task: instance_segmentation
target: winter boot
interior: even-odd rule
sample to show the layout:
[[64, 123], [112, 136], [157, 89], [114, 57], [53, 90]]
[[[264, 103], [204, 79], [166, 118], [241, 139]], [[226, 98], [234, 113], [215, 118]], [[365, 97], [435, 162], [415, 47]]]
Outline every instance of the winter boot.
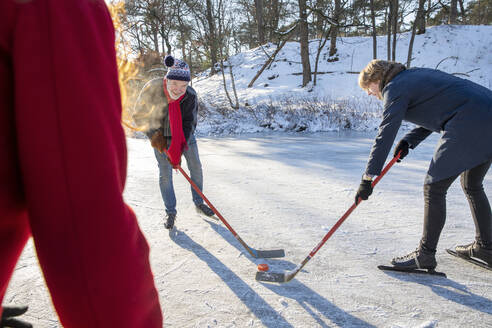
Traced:
[[472, 257], [480, 260], [485, 262], [492, 267], [492, 249], [484, 248], [479, 242], [475, 241], [475, 242], [465, 245], [460, 245], [455, 247], [456, 254], [466, 257]]
[[435, 257], [435, 252], [429, 251], [424, 249], [423, 246], [421, 246], [412, 252], [407, 255], [400, 257], [395, 257], [391, 262], [393, 266], [402, 268], [410, 270], [419, 269], [423, 269], [434, 270], [437, 265]]
[[196, 208], [197, 212], [205, 214], [207, 216], [213, 216], [214, 214], [213, 210], [209, 208], [206, 204], [203, 203], [196, 206]]
[[176, 214], [169, 214], [168, 212], [166, 222], [164, 226], [165, 226], [165, 228], [170, 230], [173, 229], [176, 217]]

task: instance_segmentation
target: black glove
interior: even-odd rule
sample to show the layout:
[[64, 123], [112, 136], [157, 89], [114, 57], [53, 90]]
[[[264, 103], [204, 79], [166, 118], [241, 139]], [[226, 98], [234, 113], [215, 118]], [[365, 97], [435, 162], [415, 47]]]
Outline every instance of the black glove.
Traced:
[[402, 139], [399, 142], [395, 148], [394, 152], [393, 157], [396, 157], [401, 150], [401, 154], [397, 162], [400, 162], [409, 152], [409, 146], [408, 142]]
[[355, 202], [358, 203], [359, 197], [363, 200], [367, 200], [368, 198], [372, 193], [373, 189], [371, 180], [362, 180], [361, 182], [355, 198]]
[[20, 320], [13, 318], [22, 315], [28, 310], [28, 306], [4, 306], [0, 323], [0, 328], [8, 328], [6, 327], [13, 328], [31, 328], [33, 327], [30, 323]]

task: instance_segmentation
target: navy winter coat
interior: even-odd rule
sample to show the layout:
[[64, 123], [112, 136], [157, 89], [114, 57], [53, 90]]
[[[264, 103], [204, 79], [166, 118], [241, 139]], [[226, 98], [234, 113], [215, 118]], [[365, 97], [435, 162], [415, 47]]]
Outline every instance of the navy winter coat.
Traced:
[[433, 183], [460, 173], [492, 159], [492, 91], [473, 82], [437, 70], [424, 68], [413, 68], [400, 72], [382, 89], [383, 103], [383, 119], [379, 127], [379, 131], [372, 148], [365, 174], [379, 175], [390, 150], [403, 119], [419, 126], [406, 134], [403, 139], [407, 141], [412, 149], [433, 132], [441, 133], [441, 137], [425, 178], [425, 184]]

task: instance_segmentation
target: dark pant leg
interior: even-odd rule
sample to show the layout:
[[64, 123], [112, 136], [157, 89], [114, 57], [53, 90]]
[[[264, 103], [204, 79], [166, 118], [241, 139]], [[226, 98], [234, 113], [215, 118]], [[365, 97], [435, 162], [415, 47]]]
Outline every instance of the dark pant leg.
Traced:
[[492, 248], [492, 217], [491, 208], [483, 187], [483, 181], [492, 161], [488, 161], [484, 163], [464, 172], [461, 176], [461, 186], [468, 199], [468, 200], [476, 228], [476, 240], [485, 247]]
[[446, 197], [447, 191], [453, 182], [458, 176], [456, 175], [443, 180], [438, 181], [434, 183], [424, 185], [424, 221], [423, 234], [421, 244], [427, 251], [435, 252], [436, 250], [439, 238], [446, 219]]

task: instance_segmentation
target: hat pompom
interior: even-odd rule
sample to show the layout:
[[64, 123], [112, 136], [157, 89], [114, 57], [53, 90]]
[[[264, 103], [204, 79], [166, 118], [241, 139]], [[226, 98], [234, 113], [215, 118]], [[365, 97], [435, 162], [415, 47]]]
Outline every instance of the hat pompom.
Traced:
[[172, 67], [174, 65], [175, 61], [174, 57], [170, 55], [167, 55], [164, 60], [165, 65], [168, 67]]

